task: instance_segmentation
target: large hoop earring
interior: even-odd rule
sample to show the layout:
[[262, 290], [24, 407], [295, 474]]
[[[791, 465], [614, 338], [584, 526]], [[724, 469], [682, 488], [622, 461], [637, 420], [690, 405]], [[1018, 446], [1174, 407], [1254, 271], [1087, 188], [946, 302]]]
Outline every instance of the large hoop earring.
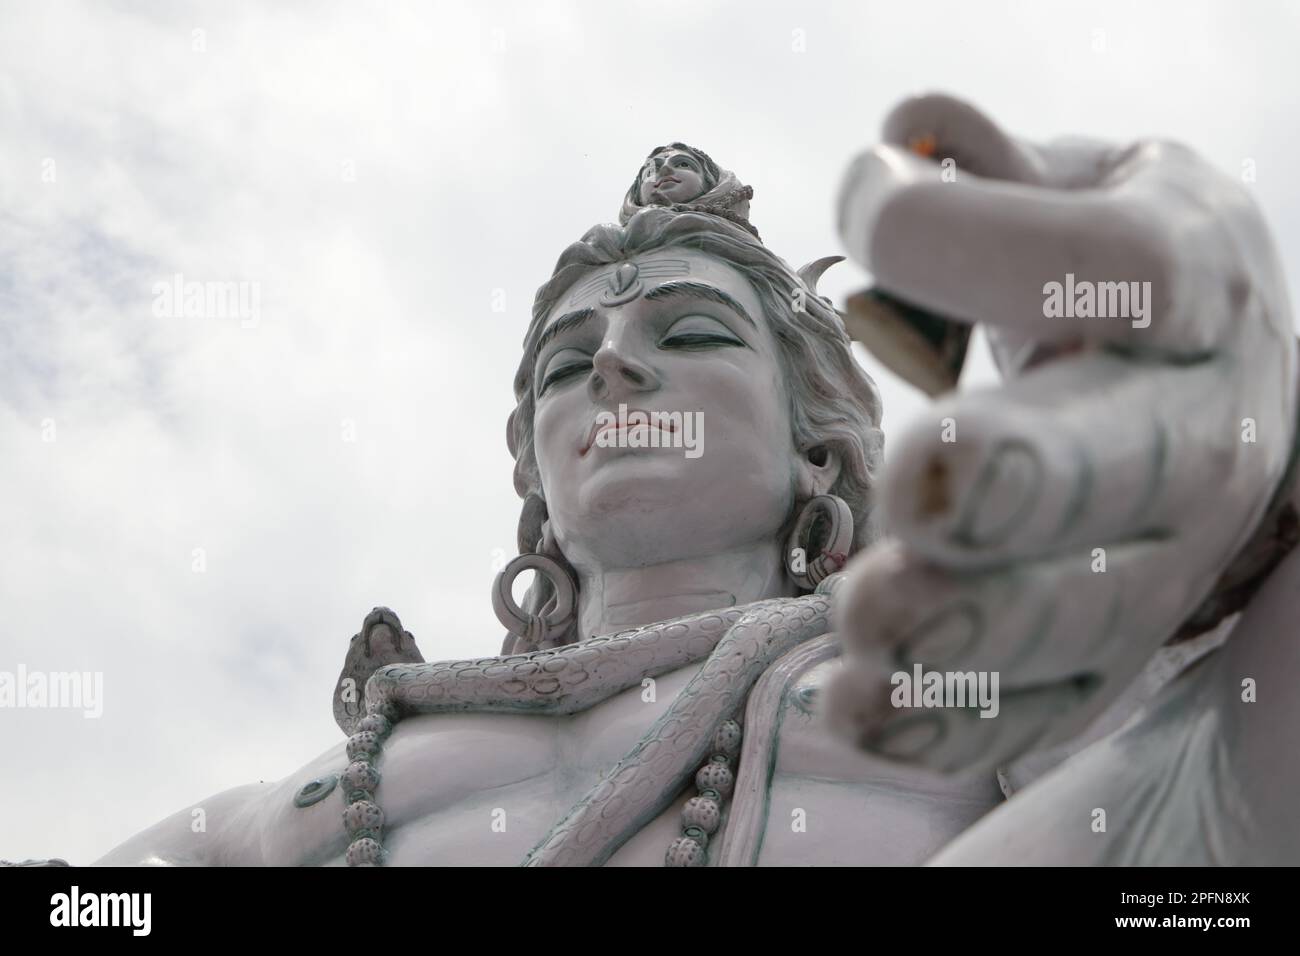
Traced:
[[[511, 634], [522, 639], [527, 646], [536, 649], [545, 642], [552, 642], [567, 632], [576, 618], [576, 586], [570, 574], [554, 559], [542, 553], [533, 552], [518, 555], [505, 566], [495, 579], [492, 595], [493, 608], [499, 621]], [[551, 584], [554, 595], [554, 606], [545, 614], [528, 614], [521, 609], [513, 597], [512, 586], [519, 574], [529, 569], [545, 576]]]
[[[827, 494], [813, 497], [803, 507], [787, 541], [785, 567], [790, 576], [802, 588], [814, 591], [819, 583], [844, 567], [853, 541], [854, 527], [852, 512], [845, 501], [837, 496]], [[814, 555], [810, 553], [811, 535], [818, 518], [823, 516], [828, 520], [829, 524], [824, 546]]]

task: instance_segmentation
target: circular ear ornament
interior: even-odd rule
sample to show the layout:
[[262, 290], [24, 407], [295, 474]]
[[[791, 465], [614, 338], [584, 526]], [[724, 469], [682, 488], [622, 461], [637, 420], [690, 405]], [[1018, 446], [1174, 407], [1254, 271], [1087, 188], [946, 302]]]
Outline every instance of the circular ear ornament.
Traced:
[[[786, 568], [791, 577], [802, 589], [813, 590], [826, 578], [842, 569], [847, 560], [854, 533], [852, 512], [844, 500], [835, 495], [820, 495], [810, 499], [802, 509], [788, 539], [786, 553]], [[814, 555], [812, 536], [818, 522], [822, 517], [829, 524], [825, 536], [820, 536], [824, 542]]]
[[[532, 552], [519, 555], [505, 566], [495, 580], [492, 595], [493, 608], [499, 621], [511, 634], [524, 639], [532, 648], [560, 637], [571, 627], [576, 616], [577, 590], [570, 574], [554, 559], [544, 554]], [[512, 584], [521, 572], [530, 569], [545, 576], [551, 584], [554, 592], [554, 605], [544, 614], [528, 614], [519, 607], [512, 594]]]

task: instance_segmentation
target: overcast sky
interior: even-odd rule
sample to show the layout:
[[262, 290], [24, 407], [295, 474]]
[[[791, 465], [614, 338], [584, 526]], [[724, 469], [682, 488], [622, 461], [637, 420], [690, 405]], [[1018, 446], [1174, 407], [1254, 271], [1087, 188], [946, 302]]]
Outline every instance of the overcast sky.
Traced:
[[[518, 509], [504, 437], [513, 377], [532, 296], [563, 248], [596, 222], [615, 219], [622, 194], [649, 148], [677, 138], [701, 147], [755, 188], [751, 217], [770, 247], [795, 265], [838, 251], [833, 202], [842, 170], [874, 138], [888, 108], [907, 94], [938, 89], [968, 98], [1029, 139], [1079, 133], [1118, 140], [1153, 134], [1184, 140], [1234, 176], [1248, 158], [1295, 290], [1300, 247], [1297, 185], [1300, 7], [1288, 2], [778, 2], [242, 4], [7, 2], [0, 8], [0, 669], [102, 671], [103, 717], [62, 710], [0, 710], [0, 858], [59, 856], [85, 864], [162, 817], [232, 785], [283, 777], [339, 739], [329, 700], [348, 640], [372, 605], [391, 605], [431, 659], [496, 653], [502, 635], [488, 601], [493, 572], [513, 550]], [[259, 284], [259, 321], [155, 315], [154, 286], [174, 278]], [[884, 391], [887, 436], [925, 406], [921, 397], [863, 356]], [[821, 289], [841, 300], [867, 280], [848, 263], [828, 272]]]

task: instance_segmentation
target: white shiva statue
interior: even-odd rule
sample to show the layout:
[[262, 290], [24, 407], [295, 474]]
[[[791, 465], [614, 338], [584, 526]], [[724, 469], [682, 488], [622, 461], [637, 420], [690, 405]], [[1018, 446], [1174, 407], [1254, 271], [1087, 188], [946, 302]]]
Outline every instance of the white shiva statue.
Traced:
[[[1280, 268], [1263, 220], [1244, 187], [1175, 143], [1022, 142], [958, 99], [932, 94], [903, 101], [887, 118], [881, 143], [850, 164], [837, 209], [845, 250], [874, 276], [874, 308], [835, 307], [814, 289], [827, 258], [797, 271], [764, 246], [748, 219], [752, 190], [698, 149], [677, 143], [651, 151], [623, 202], [619, 225], [597, 225], [567, 248], [536, 297], [517, 373], [508, 432], [521, 508], [518, 556], [493, 584], [493, 604], [508, 633], [499, 656], [427, 664], [394, 613], [377, 607], [350, 645], [332, 703], [345, 738], [278, 782], [242, 786], [203, 800], [208, 831], [193, 833], [189, 806], [111, 851], [101, 864], [244, 865], [692, 865], [1300, 863], [1300, 825], [1293, 808], [1300, 764], [1285, 757], [1300, 734], [1300, 569], [1291, 478], [1296, 418], [1296, 343]], [[999, 388], [948, 393], [884, 455], [879, 392], [850, 351], [851, 337], [892, 342], [915, 362], [984, 322], [1005, 380]], [[979, 704], [897, 693], [911, 675], [973, 675], [996, 696]], [[1071, 290], [1065, 314], [1044, 307], [1047, 288]], [[510, 585], [525, 568], [536, 574], [521, 604]], [[681, 447], [689, 423], [700, 453]]]

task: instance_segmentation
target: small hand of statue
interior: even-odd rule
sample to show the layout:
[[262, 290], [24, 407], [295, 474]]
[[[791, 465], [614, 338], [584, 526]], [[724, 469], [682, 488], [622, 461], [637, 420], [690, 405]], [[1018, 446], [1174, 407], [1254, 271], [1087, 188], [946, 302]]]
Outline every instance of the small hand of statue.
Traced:
[[[878, 503], [886, 538], [851, 563], [837, 602], [845, 665], [829, 697], [833, 723], [869, 751], [941, 771], [996, 767], [1017, 755], [1074, 737], [1122, 690], [1197, 607], [1258, 524], [1285, 473], [1292, 444], [1297, 374], [1294, 332], [1281, 270], [1261, 214], [1244, 186], [1177, 144], [1152, 139], [1121, 147], [1074, 139], [1036, 146], [1012, 138], [972, 107], [948, 96], [907, 100], [888, 117], [881, 145], [857, 158], [844, 184], [840, 223], [849, 250], [888, 295], [963, 323], [984, 323], [1006, 379], [1000, 388], [949, 394], [888, 446]], [[993, 706], [919, 707], [929, 672], [982, 675], [998, 692]], [[945, 680], [943, 701], [952, 704], [965, 679]]]

